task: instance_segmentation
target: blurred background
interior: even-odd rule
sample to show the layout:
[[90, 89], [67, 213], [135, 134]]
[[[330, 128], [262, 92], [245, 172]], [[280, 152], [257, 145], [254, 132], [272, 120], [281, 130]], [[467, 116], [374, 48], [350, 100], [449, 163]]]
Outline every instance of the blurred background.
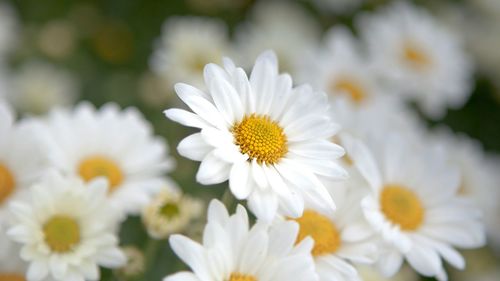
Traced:
[[[124, 107], [133, 106], [138, 107], [155, 128], [157, 134], [167, 138], [178, 167], [172, 176], [186, 192], [204, 198], [222, 197], [224, 186], [211, 188], [201, 187], [193, 181], [198, 164], [177, 156], [175, 145], [191, 131], [166, 119], [162, 112], [165, 108], [181, 106], [171, 87], [176, 82], [184, 81], [196, 84], [204, 65], [209, 62], [221, 63], [221, 56], [231, 56], [238, 64], [248, 67], [260, 51], [270, 48], [276, 49], [282, 69], [293, 74], [298, 69], [293, 57], [301, 57], [304, 49], [319, 43], [324, 33], [332, 26], [346, 26], [351, 29], [358, 14], [372, 11], [391, 2], [383, 0], [313, 0], [289, 1], [278, 7], [273, 7], [272, 1], [240, 0], [172, 0], [168, 1], [146, 0], [88, 0], [45, 1], [27, 0], [8, 1], [0, 0], [0, 94], [6, 97], [22, 115], [43, 114], [56, 105], [71, 105], [81, 100], [88, 100], [98, 106], [113, 101]], [[472, 95], [463, 108], [450, 110], [441, 119], [425, 119], [430, 126], [444, 123], [457, 132], [462, 132], [481, 142], [487, 152], [494, 155], [500, 151], [500, 0], [423, 0], [413, 2], [431, 12], [435, 17], [464, 38], [467, 52], [473, 59], [475, 68]], [[150, 256], [156, 256], [148, 271], [134, 280], [159, 280], [168, 273], [185, 268], [171, 252], [165, 242], [159, 251], [148, 252], [151, 246], [139, 218], [130, 218], [121, 231], [122, 245], [134, 245]], [[491, 249], [468, 252], [470, 265], [465, 273], [451, 275], [450, 280], [500, 280], [500, 262]], [[118, 280], [120, 275], [106, 270], [102, 280]], [[492, 271], [490, 279], [479, 279], [478, 272]], [[208, 27], [208, 32], [199, 32], [200, 26]], [[202, 47], [203, 55], [192, 57]], [[177, 61], [171, 57], [187, 59]]]

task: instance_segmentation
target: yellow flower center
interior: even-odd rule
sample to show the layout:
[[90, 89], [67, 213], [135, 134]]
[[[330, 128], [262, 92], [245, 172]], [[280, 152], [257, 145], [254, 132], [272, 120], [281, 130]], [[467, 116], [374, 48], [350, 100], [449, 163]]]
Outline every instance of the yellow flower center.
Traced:
[[103, 156], [93, 156], [85, 159], [81, 162], [78, 168], [79, 174], [85, 181], [89, 181], [98, 177], [105, 177], [108, 179], [110, 186], [110, 193], [114, 191], [123, 181], [124, 177], [123, 173], [121, 169], [115, 161]]
[[71, 251], [80, 241], [80, 228], [78, 222], [73, 218], [66, 216], [60, 215], [56, 215], [51, 218], [44, 224], [43, 228], [43, 232], [45, 237], [45, 241], [49, 247], [53, 252], [60, 253], [66, 253]]
[[404, 61], [411, 65], [415, 68], [420, 69], [424, 69], [428, 67], [432, 64], [432, 61], [429, 55], [424, 51], [416, 45], [412, 43], [406, 43], [403, 48], [403, 52], [402, 56]]
[[10, 197], [15, 189], [15, 180], [12, 174], [8, 168], [4, 165], [0, 163], [0, 205], [4, 203], [4, 201]]
[[176, 217], [180, 212], [179, 206], [178, 205], [174, 203], [168, 202], [169, 203], [165, 203], [159, 210], [160, 215], [166, 218], [166, 219], [170, 219]]
[[0, 273], [0, 281], [26, 281], [25, 277], [23, 275], [12, 273]]
[[228, 281], [258, 281], [256, 280], [258, 279], [251, 275], [247, 275], [238, 273], [232, 273]]
[[354, 79], [346, 77], [344, 77], [334, 81], [330, 87], [333, 92], [340, 92], [345, 93], [349, 96], [351, 100], [358, 104], [362, 102], [366, 97], [366, 93], [365, 90], [359, 82]]
[[341, 244], [340, 234], [335, 224], [327, 217], [313, 210], [305, 210], [301, 218], [293, 219], [300, 224], [300, 228], [297, 240], [297, 244], [306, 237], [309, 236], [314, 240], [314, 247], [312, 251], [313, 256], [320, 256], [334, 253], [337, 251]]
[[424, 209], [418, 196], [410, 190], [404, 187], [397, 185], [386, 185], [382, 191], [380, 199], [381, 208], [387, 219], [397, 225], [399, 225], [402, 230], [409, 231], [415, 230], [420, 226], [423, 221], [424, 215]]
[[235, 142], [240, 148], [241, 153], [248, 154], [251, 160], [255, 159], [260, 163], [264, 163], [273, 164], [278, 162], [288, 151], [287, 138], [282, 128], [277, 123], [273, 121], [267, 116], [261, 116], [253, 114], [252, 115], [244, 117], [241, 122], [233, 126], [232, 130], [235, 140]]

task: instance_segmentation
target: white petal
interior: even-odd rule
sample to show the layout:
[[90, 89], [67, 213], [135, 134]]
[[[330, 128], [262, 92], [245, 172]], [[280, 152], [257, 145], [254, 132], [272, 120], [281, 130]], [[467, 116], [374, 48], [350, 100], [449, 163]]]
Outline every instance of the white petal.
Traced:
[[163, 279], [163, 281], [201, 281], [197, 276], [190, 272], [181, 272], [168, 276]]
[[231, 165], [228, 163], [216, 157], [215, 157], [213, 153], [209, 153], [202, 161], [196, 176], [196, 180], [201, 184], [208, 185], [220, 183], [228, 180]]
[[250, 180], [251, 174], [250, 176], [251, 169], [250, 164], [245, 160], [234, 163], [231, 169], [229, 179], [229, 184], [231, 191], [236, 198], [240, 200], [246, 199], [253, 190], [252, 186], [253, 182]]
[[183, 156], [189, 159], [197, 161], [201, 161], [213, 148], [213, 147], [207, 144], [202, 137], [201, 133], [195, 133], [183, 139], [179, 144], [177, 148], [178, 152]]
[[210, 124], [208, 123], [199, 116], [193, 113], [180, 109], [170, 109], [163, 111], [167, 118], [168, 118], [175, 122], [176, 122], [185, 126], [197, 128], [201, 128], [210, 126]]
[[210, 268], [207, 267], [207, 260], [205, 255], [204, 248], [199, 244], [195, 242], [188, 238], [181, 235], [172, 235], [169, 240], [172, 249], [180, 259], [186, 263], [197, 276], [203, 276], [203, 280], [211, 280]]
[[259, 219], [265, 222], [271, 222], [275, 217], [278, 206], [278, 201], [276, 195], [273, 193], [259, 190], [255, 190], [250, 196], [248, 200], [248, 205], [250, 209], [257, 217]]

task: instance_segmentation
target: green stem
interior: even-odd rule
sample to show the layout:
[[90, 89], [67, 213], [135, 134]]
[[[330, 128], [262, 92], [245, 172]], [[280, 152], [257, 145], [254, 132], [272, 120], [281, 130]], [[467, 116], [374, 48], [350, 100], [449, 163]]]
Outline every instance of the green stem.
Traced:
[[154, 265], [156, 258], [161, 247], [161, 243], [166, 242], [163, 240], [158, 240], [151, 238], [150, 237], [144, 251], [145, 262], [145, 266], [142, 280], [144, 280], [146, 274], [151, 271]]

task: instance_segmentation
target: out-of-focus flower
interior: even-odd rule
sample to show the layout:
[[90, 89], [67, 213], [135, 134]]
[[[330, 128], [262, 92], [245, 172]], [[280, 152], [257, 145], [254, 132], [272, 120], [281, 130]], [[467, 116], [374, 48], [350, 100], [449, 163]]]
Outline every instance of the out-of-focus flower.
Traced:
[[494, 255], [487, 247], [476, 250], [472, 250], [464, 251], [463, 254], [467, 261], [467, 266], [464, 270], [460, 271], [456, 270], [451, 270], [450, 274], [453, 281], [496, 281], [500, 275], [500, 269], [498, 265], [500, 264], [500, 259]]
[[314, 271], [314, 263], [310, 253], [313, 243], [309, 237], [294, 246], [298, 232], [298, 226], [295, 222], [285, 221], [277, 222], [270, 226], [262, 222], [258, 222], [249, 229], [248, 216], [244, 207], [238, 205], [236, 214], [230, 216], [222, 203], [214, 199], [210, 204], [208, 211], [208, 222], [205, 228], [203, 246], [184, 236], [174, 234], [170, 239], [170, 244], [174, 252], [190, 267], [193, 272], [182, 272], [166, 277], [163, 281], [181, 281], [188, 280], [199, 281], [203, 280], [212, 281], [226, 280], [231, 281], [314, 281], [319, 279]]
[[384, 133], [366, 140], [364, 144], [356, 139], [345, 143], [346, 149], [356, 167], [366, 180], [371, 190], [362, 201], [362, 210], [367, 220], [385, 243], [381, 248], [381, 257], [377, 265], [384, 276], [393, 276], [400, 268], [404, 259], [421, 275], [435, 277], [439, 280], [447, 280], [441, 257], [455, 267], [461, 269], [465, 267], [464, 258], [453, 248], [476, 248], [485, 245], [485, 236], [480, 213], [470, 202], [456, 195], [460, 182], [459, 173], [440, 158], [435, 156], [434, 151], [413, 140], [394, 133]]
[[70, 21], [63, 20], [53, 20], [44, 25], [40, 30], [38, 34], [37, 40], [38, 46], [43, 53], [48, 56], [52, 58], [58, 59], [62, 59], [66, 58], [71, 55], [74, 50], [76, 46], [77, 32], [75, 28]]
[[235, 54], [238, 62], [242, 64], [246, 69], [250, 69], [256, 57], [264, 51], [271, 49], [277, 54], [280, 62], [280, 72], [287, 72], [293, 75], [296, 75], [301, 66], [304, 56], [310, 52], [312, 52], [318, 43], [320, 30], [313, 18], [303, 9], [295, 3], [291, 1], [261, 1], [254, 6], [251, 19], [238, 27], [236, 35], [236, 48], [238, 52]]
[[142, 251], [140, 251], [137, 247], [133, 246], [126, 246], [121, 248], [127, 259], [126, 264], [118, 269], [117, 270], [117, 274], [125, 280], [129, 280], [129, 279], [137, 277], [145, 271], [146, 262], [145, 257]]
[[111, 204], [121, 210], [123, 214], [139, 214], [142, 209], [150, 200], [151, 196], [171, 182], [164, 174], [172, 170], [174, 164], [173, 160], [168, 154], [168, 148], [164, 139], [154, 136], [151, 126], [135, 108], [129, 108], [122, 111], [116, 104], [108, 104], [97, 110], [91, 105], [87, 103], [81, 103], [72, 110], [56, 109], [50, 112], [47, 118], [41, 119], [39, 124], [46, 133], [46, 143], [53, 165], [58, 169], [66, 174], [78, 176], [87, 181], [100, 177], [105, 177], [109, 182], [110, 186], [108, 194]]
[[193, 198], [176, 191], [170, 190], [163, 190], [154, 197], [154, 199], [144, 209], [142, 215], [143, 222], [150, 236], [156, 239], [166, 239], [170, 234], [182, 232], [192, 221], [200, 216], [202, 212], [202, 202], [198, 199]]
[[67, 178], [52, 171], [30, 189], [31, 197], [23, 201], [17, 201], [12, 204], [10, 209], [14, 216], [14, 223], [7, 233], [12, 240], [22, 245], [22, 256], [29, 264], [27, 279], [31, 281], [49, 278], [62, 281], [71, 280], [98, 280], [100, 275], [99, 266], [114, 268], [123, 265], [126, 261], [126, 257], [118, 247], [118, 239], [112, 231], [116, 218], [107, 201], [106, 195], [108, 186], [105, 180], [97, 180], [87, 184], [76, 178]]
[[307, 62], [308, 67], [304, 67], [301, 71], [302, 80], [310, 82], [314, 86], [325, 91], [333, 96], [346, 96], [353, 104], [361, 104], [370, 101], [371, 97], [387, 95], [389, 91], [383, 87], [381, 85], [366, 59], [361, 53], [361, 46], [347, 29], [343, 27], [335, 27], [328, 32], [326, 36], [324, 45], [315, 53], [311, 60]]
[[45, 113], [55, 106], [70, 106], [75, 102], [79, 94], [79, 86], [74, 76], [67, 71], [56, 67], [47, 63], [36, 61], [25, 63], [18, 72], [14, 76], [12, 80], [12, 90], [7, 97], [14, 107], [21, 112], [26, 112], [40, 114]]
[[6, 3], [3, 0], [0, 4], [0, 62], [4, 62], [4, 56], [15, 47], [18, 40], [18, 34], [19, 34], [17, 18], [11, 6]]
[[[315, 267], [321, 281], [338, 280], [358, 280], [359, 276], [353, 264], [370, 264], [375, 262], [377, 258], [378, 245], [374, 237], [374, 232], [365, 220], [361, 211], [360, 202], [362, 194], [358, 188], [345, 191], [337, 190], [329, 190], [336, 195], [337, 210], [334, 212], [316, 209], [315, 204], [307, 204], [303, 216], [295, 220], [299, 225], [299, 234], [297, 238], [297, 243], [309, 235], [314, 241], [314, 246], [312, 250], [312, 254], [315, 260]], [[341, 197], [338, 193], [344, 193]]]
[[419, 275], [410, 267], [404, 264], [399, 271], [392, 277], [386, 277], [381, 274], [375, 267], [364, 265], [359, 265], [356, 267], [362, 280], [365, 281], [420, 281], [421, 279]]
[[327, 11], [332, 12], [338, 14], [351, 12], [362, 4], [365, 0], [312, 0], [318, 7], [321, 11]]
[[[7, 207], [10, 202], [23, 196], [27, 192], [27, 188], [37, 180], [46, 169], [49, 163], [46, 160], [45, 153], [37, 143], [38, 135], [31, 125], [26, 123], [15, 123], [15, 118], [13, 112], [7, 104], [0, 101], [0, 225], [5, 224], [9, 215]], [[0, 244], [4, 243], [0, 240]]]
[[201, 162], [196, 178], [198, 182], [206, 185], [219, 183], [229, 180], [229, 187], [234, 196], [241, 200], [248, 199], [249, 207], [260, 220], [272, 221], [279, 207], [284, 215], [295, 218], [301, 216], [304, 208], [304, 197], [308, 197], [317, 204], [333, 210], [334, 202], [319, 177], [334, 179], [346, 179], [347, 172], [335, 161], [344, 154], [343, 148], [328, 141], [338, 130], [338, 126], [330, 121], [328, 113], [329, 107], [326, 95], [312, 90], [308, 85], [293, 87], [291, 77], [287, 74], [279, 74], [277, 59], [273, 52], [265, 52], [257, 59], [249, 80], [243, 69], [236, 67], [230, 59], [224, 60], [224, 69], [212, 63], [206, 67], [205, 76], [208, 92], [206, 93], [186, 84], [176, 84], [177, 95], [192, 109], [194, 113], [179, 109], [170, 109], [165, 111], [167, 117], [184, 125], [201, 129], [200, 133], [192, 134], [180, 142], [178, 149], [180, 154], [190, 159]]
[[138, 82], [138, 91], [142, 101], [146, 104], [153, 107], [165, 107], [166, 103], [170, 101], [175, 95], [173, 89], [166, 89], [163, 79], [156, 75], [148, 72], [143, 74], [140, 78]]
[[196, 17], [175, 17], [167, 20], [162, 29], [162, 35], [156, 43], [154, 52], [150, 60], [152, 71], [164, 80], [166, 89], [171, 90], [174, 83], [181, 82], [192, 84], [197, 87], [203, 87], [204, 83], [203, 76], [203, 71], [206, 64], [211, 63], [221, 63], [223, 55], [227, 55], [229, 49], [229, 45], [226, 25], [222, 22], [215, 19]]
[[500, 213], [500, 207], [497, 200], [500, 196], [500, 177], [497, 175], [500, 168], [500, 162], [486, 154], [481, 144], [465, 135], [455, 135], [448, 129], [443, 128], [435, 131], [430, 137], [435, 143], [436, 148], [450, 164], [458, 167], [461, 175], [461, 184], [457, 194], [473, 201], [477, 207], [481, 209], [486, 227], [486, 231], [489, 237], [495, 246], [500, 250], [500, 226], [498, 222], [498, 216]]
[[27, 268], [27, 264], [21, 259], [20, 254], [20, 247], [9, 239], [6, 234], [6, 230], [0, 224], [0, 280], [5, 281], [25, 281], [25, 277]]
[[397, 2], [383, 9], [372, 15], [364, 15], [360, 18], [359, 25], [362, 34], [368, 45], [369, 55], [375, 69], [382, 79], [395, 88], [396, 92], [406, 98], [416, 102], [425, 114], [433, 118], [439, 118], [446, 114], [446, 107], [461, 108], [471, 94], [473, 69], [471, 61], [463, 49], [462, 42], [459, 38], [425, 11], [406, 2]]

